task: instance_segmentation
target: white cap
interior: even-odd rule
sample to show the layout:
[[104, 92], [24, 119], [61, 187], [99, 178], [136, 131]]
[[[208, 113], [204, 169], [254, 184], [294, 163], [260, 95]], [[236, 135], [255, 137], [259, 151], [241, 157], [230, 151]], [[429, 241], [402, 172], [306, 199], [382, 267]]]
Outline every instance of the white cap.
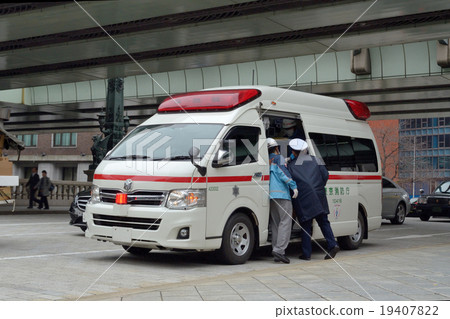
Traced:
[[290, 140], [289, 145], [292, 149], [298, 151], [302, 151], [308, 148], [308, 145], [304, 140], [297, 138]]
[[267, 138], [267, 144], [268, 148], [270, 148], [275, 147], [280, 145], [272, 138]]

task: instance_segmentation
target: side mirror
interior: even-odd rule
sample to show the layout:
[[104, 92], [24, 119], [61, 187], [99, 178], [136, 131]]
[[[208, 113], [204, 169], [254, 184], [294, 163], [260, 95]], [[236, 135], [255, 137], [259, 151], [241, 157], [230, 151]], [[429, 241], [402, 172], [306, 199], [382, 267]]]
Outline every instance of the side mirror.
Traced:
[[233, 154], [225, 150], [222, 150], [222, 149], [217, 152], [213, 161], [212, 164], [213, 167], [217, 168], [218, 167], [222, 167], [231, 164], [234, 160]]
[[201, 175], [204, 176], [206, 175], [206, 167], [203, 167], [199, 165], [196, 161], [199, 157], [200, 152], [199, 148], [195, 147], [191, 147], [189, 151], [189, 155], [191, 162], [198, 170]]

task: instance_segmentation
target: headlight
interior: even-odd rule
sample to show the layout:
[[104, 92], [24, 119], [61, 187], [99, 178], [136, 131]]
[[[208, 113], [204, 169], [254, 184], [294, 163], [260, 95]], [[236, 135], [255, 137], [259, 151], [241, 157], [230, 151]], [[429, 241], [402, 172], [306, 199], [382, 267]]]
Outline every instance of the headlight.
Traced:
[[166, 205], [170, 209], [187, 209], [197, 207], [205, 207], [206, 201], [206, 193], [204, 189], [196, 190], [190, 189], [185, 190], [175, 190], [170, 192]]
[[91, 190], [91, 203], [95, 204], [100, 202], [100, 188], [98, 186], [94, 185], [93, 186]]
[[427, 202], [427, 198], [425, 197], [419, 197], [418, 201], [416, 202], [419, 204], [426, 204]]

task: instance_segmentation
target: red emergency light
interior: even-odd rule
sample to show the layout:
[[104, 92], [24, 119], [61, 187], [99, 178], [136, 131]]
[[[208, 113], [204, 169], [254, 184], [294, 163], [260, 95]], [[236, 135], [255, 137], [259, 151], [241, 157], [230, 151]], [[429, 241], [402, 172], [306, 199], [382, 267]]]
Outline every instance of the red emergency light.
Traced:
[[256, 89], [236, 89], [232, 90], [221, 90], [201, 91], [175, 95], [164, 100], [160, 105], [158, 109], [160, 113], [166, 112], [215, 111], [226, 111], [243, 105], [255, 99], [261, 95], [260, 91]]
[[116, 194], [115, 203], [118, 204], [123, 205], [127, 204], [128, 198], [127, 199], [128, 195], [129, 194], [123, 193], [118, 193]]
[[362, 102], [356, 101], [354, 100], [344, 99], [350, 111], [355, 118], [361, 120], [367, 120], [371, 115], [370, 111], [366, 104]]

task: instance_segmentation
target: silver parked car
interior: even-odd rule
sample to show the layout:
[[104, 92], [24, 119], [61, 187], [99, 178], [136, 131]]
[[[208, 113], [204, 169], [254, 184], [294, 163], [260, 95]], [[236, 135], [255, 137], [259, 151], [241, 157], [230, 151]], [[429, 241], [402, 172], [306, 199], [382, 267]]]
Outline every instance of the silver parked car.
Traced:
[[410, 205], [409, 194], [402, 188], [390, 179], [383, 177], [382, 180], [382, 218], [390, 220], [392, 224], [402, 224], [405, 220], [406, 215], [410, 210]]

